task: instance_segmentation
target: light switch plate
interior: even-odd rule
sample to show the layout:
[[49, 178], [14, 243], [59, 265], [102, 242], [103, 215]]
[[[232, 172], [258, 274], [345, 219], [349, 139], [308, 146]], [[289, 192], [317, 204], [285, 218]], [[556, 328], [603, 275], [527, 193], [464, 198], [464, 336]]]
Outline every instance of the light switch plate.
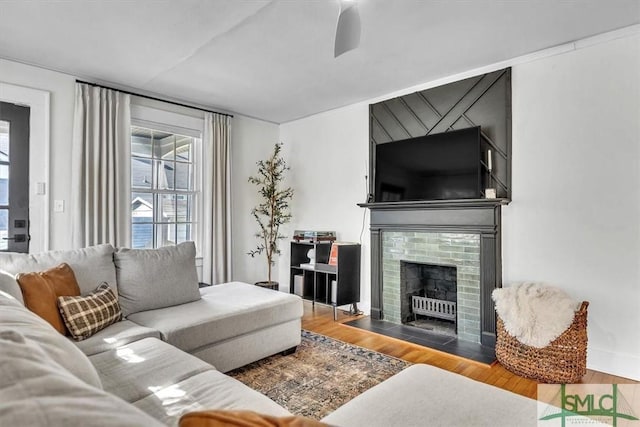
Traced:
[[46, 186], [44, 182], [38, 182], [36, 186], [36, 194], [39, 195], [45, 195], [46, 193]]
[[54, 212], [59, 213], [65, 212], [64, 211], [64, 200], [54, 200]]

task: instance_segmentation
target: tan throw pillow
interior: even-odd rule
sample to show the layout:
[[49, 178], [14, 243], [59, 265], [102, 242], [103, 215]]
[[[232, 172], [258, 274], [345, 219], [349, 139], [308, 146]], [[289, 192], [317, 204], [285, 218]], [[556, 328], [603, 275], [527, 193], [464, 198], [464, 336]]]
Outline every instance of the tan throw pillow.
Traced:
[[73, 271], [68, 264], [64, 263], [42, 272], [23, 273], [16, 275], [16, 280], [20, 287], [24, 301], [25, 306], [52, 325], [58, 331], [63, 334], [67, 335], [67, 330], [64, 322], [58, 310], [57, 302], [57, 298], [61, 296], [76, 296], [80, 295], [80, 290]]
[[107, 283], [102, 283], [95, 291], [85, 297], [79, 296], [72, 297], [68, 296], [62, 296], [58, 298], [58, 304], [59, 310], [70, 333], [73, 339], [80, 341], [85, 339], [121, 319], [121, 310], [116, 296], [114, 292]]
[[235, 411], [213, 410], [211, 411], [201, 411], [184, 414], [180, 419], [179, 423], [179, 427], [280, 427], [325, 427], [328, 425], [309, 418], [299, 416], [292, 416], [280, 417], [265, 415], [250, 411]]

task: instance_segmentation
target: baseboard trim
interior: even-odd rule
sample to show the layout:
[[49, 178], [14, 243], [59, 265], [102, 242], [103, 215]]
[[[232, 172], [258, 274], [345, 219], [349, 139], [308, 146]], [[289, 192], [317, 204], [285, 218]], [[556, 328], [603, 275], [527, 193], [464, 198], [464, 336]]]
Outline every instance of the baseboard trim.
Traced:
[[588, 352], [587, 367], [593, 370], [634, 380], [640, 381], [640, 356], [629, 354], [612, 352], [607, 350], [590, 348], [589, 347]]

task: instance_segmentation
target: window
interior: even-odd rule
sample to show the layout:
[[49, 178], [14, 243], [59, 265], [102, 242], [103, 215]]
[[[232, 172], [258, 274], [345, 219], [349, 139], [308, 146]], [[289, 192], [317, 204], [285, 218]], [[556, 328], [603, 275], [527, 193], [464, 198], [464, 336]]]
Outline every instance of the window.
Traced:
[[131, 248], [157, 248], [195, 239], [197, 197], [195, 153], [199, 139], [173, 132], [132, 125], [131, 134], [131, 220], [132, 227]]

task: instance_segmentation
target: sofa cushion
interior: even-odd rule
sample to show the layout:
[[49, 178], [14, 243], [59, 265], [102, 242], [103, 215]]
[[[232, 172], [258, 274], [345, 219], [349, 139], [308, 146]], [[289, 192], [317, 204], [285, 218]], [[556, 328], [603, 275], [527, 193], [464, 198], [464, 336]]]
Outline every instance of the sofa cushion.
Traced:
[[405, 426], [418, 426], [427, 425], [430, 421], [443, 426], [537, 426], [537, 401], [490, 385], [478, 382], [458, 374], [428, 365], [415, 364], [351, 400], [321, 420], [327, 424], [344, 426], [357, 425], [376, 427], [384, 427], [392, 425]]
[[108, 284], [103, 283], [92, 293], [86, 296], [62, 296], [58, 297], [58, 306], [66, 326], [71, 336], [76, 340], [80, 341], [89, 337], [121, 319], [122, 315], [117, 297]]
[[102, 380], [104, 389], [129, 402], [134, 402], [154, 393], [154, 390], [170, 386], [197, 374], [214, 368], [210, 365], [160, 340], [153, 338], [146, 338], [108, 351], [90, 356], [89, 358], [99, 373]]
[[12, 297], [0, 292], [0, 324], [2, 328], [15, 331], [34, 342], [53, 360], [72, 374], [91, 386], [102, 388], [101, 383], [97, 372], [87, 357], [69, 340], [58, 332], [48, 323], [31, 312]]
[[68, 331], [66, 327], [57, 305], [57, 297], [62, 296], [77, 296], [81, 294], [73, 271], [66, 262], [57, 266], [41, 272], [20, 273], [16, 275], [16, 280], [20, 287], [22, 293], [25, 306], [52, 325], [57, 331], [64, 335], [68, 335]]
[[193, 242], [185, 242], [175, 246], [171, 246], [154, 249], [137, 249], [119, 248], [114, 255], [114, 260], [120, 297], [120, 303], [125, 317], [132, 313], [177, 305], [198, 300], [200, 297], [195, 259], [195, 246]]
[[25, 303], [24, 302], [21, 290], [16, 280], [15, 279], [15, 275], [1, 269], [0, 270], [0, 291], [4, 292], [10, 295], [21, 303]]
[[128, 320], [122, 320], [113, 324], [84, 340], [75, 342], [76, 346], [86, 355], [91, 355], [113, 349], [141, 339], [150, 337], [160, 339], [160, 333], [156, 330], [138, 325]]
[[291, 415], [288, 411], [264, 395], [250, 388], [242, 383], [215, 370], [210, 370], [169, 386], [154, 389], [154, 393], [140, 400], [133, 403], [133, 405], [168, 425], [177, 425], [181, 415], [188, 412], [207, 410], [250, 410], [273, 416], [287, 416]]
[[161, 426], [158, 422], [141, 411], [119, 399], [85, 383], [68, 372], [45, 353], [38, 344], [15, 331], [0, 329], [0, 407], [0, 426], [88, 426], [122, 427], [131, 426]]
[[36, 254], [6, 253], [0, 253], [0, 268], [13, 275], [30, 272], [44, 270], [66, 262], [73, 270], [82, 295], [90, 293], [102, 282], [106, 282], [117, 292], [115, 267], [113, 263], [113, 247], [110, 243], [76, 250], [52, 251]]
[[202, 298], [198, 301], [167, 308], [136, 313], [127, 318], [131, 321], [160, 331], [165, 341], [183, 350], [190, 352], [224, 340], [302, 317], [303, 307], [300, 297], [290, 294], [279, 292], [240, 282], [232, 282], [208, 287], [202, 290]]

